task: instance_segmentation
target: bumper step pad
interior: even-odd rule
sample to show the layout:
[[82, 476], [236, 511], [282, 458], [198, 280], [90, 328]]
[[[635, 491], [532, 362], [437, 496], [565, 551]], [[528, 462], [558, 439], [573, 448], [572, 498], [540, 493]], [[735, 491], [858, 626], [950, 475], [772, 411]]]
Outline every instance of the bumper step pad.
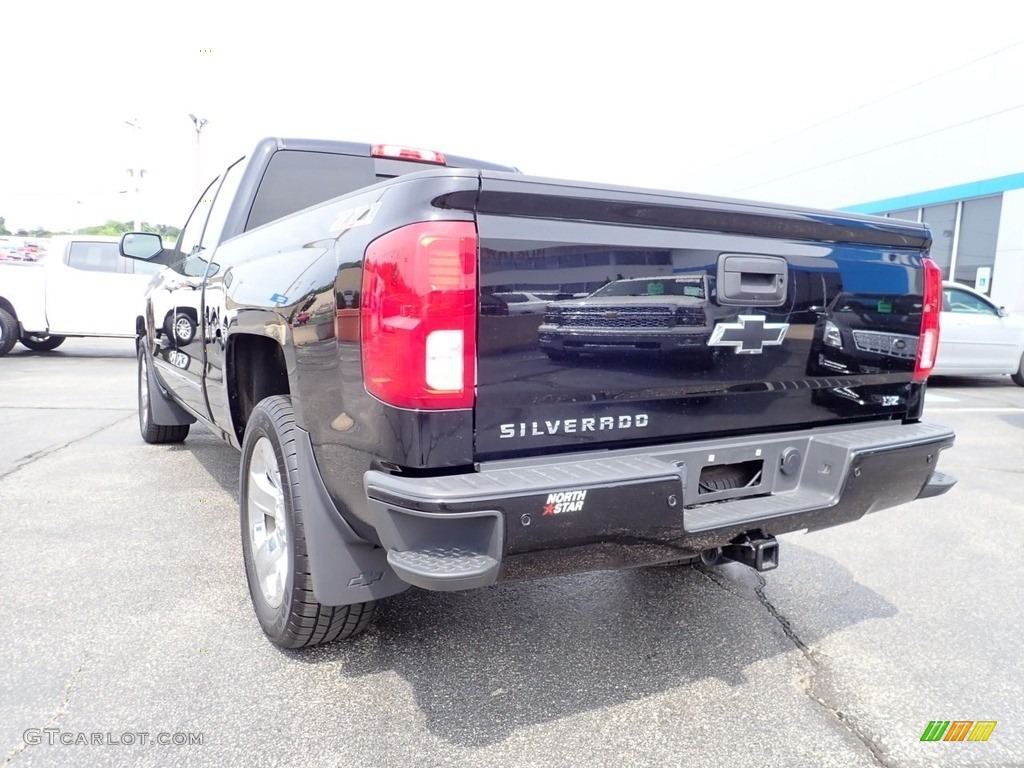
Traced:
[[482, 585], [493, 583], [500, 563], [493, 557], [460, 547], [431, 547], [422, 549], [401, 551], [390, 550], [386, 559], [398, 576], [408, 583], [434, 590], [460, 590], [473, 588], [478, 581]]

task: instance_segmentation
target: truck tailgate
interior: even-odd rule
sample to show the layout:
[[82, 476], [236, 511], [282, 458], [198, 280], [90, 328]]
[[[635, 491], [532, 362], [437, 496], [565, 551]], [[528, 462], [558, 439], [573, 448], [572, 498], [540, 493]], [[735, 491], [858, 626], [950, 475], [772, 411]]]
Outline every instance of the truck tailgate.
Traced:
[[585, 450], [797, 428], [821, 424], [915, 417], [922, 389], [913, 379], [920, 328], [923, 285], [921, 261], [931, 243], [927, 228], [917, 224], [727, 200], [605, 187], [586, 187], [484, 171], [476, 211], [480, 247], [477, 397], [475, 417], [475, 453], [481, 459], [528, 455], [557, 448]]

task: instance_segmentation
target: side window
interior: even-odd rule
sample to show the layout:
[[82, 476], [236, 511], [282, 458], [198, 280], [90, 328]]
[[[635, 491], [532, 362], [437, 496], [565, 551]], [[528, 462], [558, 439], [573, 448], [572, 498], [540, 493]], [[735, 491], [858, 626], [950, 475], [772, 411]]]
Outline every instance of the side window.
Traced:
[[241, 158], [227, 169], [211, 207], [204, 231], [201, 238], [201, 246], [205, 249], [212, 249], [219, 245], [224, 227], [242, 177], [244, 168], [243, 164], [244, 158]]
[[72, 242], [70, 245], [67, 263], [69, 267], [85, 271], [103, 272], [114, 273], [119, 272], [119, 256], [117, 243], [91, 242]]
[[[375, 174], [372, 158], [307, 151], [279, 150], [272, 156], [256, 193], [245, 229], [250, 230], [300, 210], [371, 185], [381, 180]], [[414, 170], [423, 170], [430, 166], [422, 166]]]
[[954, 289], [947, 289], [945, 292], [945, 297], [949, 305], [949, 310], [955, 313], [999, 315], [997, 310], [985, 301], [971, 294]]
[[211, 182], [197, 203], [184, 227], [180, 232], [175, 249], [172, 267], [179, 272], [184, 272], [184, 261], [191, 255], [200, 248], [200, 243], [212, 202], [212, 197], [219, 179], [219, 177]]

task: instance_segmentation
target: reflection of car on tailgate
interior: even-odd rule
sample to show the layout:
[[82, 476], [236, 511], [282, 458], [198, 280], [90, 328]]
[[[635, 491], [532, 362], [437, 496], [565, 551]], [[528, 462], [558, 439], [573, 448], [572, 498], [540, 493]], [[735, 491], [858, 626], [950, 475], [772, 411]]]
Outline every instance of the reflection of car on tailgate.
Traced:
[[545, 311], [544, 321], [538, 331], [540, 347], [551, 357], [557, 358], [572, 354], [629, 351], [644, 352], [700, 351], [707, 354], [712, 323], [707, 311], [711, 292], [710, 279], [704, 274], [682, 274], [662, 277], [621, 279], [607, 284], [586, 298], [549, 305]]
[[919, 335], [914, 331], [920, 327], [922, 308], [920, 299], [912, 296], [872, 294], [860, 294], [845, 292], [839, 294], [827, 309], [820, 312], [815, 331], [807, 372], [812, 375], [845, 374], [872, 374], [886, 372], [912, 370], [918, 353]]
[[550, 303], [554, 301], [559, 301], [573, 298], [572, 294], [557, 292], [534, 292], [517, 291], [496, 293], [493, 294], [508, 304], [509, 314], [543, 314]]

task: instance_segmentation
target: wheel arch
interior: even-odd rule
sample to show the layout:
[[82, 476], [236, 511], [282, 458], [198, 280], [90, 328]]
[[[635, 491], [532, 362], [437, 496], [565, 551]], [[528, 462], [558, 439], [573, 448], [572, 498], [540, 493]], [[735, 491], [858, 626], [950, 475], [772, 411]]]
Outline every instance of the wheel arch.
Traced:
[[232, 426], [236, 438], [241, 446], [249, 418], [256, 405], [265, 398], [276, 395], [292, 395], [285, 353], [281, 343], [265, 335], [241, 332], [228, 337], [225, 353], [225, 384], [227, 389]]
[[19, 317], [12, 303], [7, 299], [0, 295], [0, 310], [3, 310], [10, 314], [14, 319], [17, 326], [18, 335], [20, 336], [22, 329]]

